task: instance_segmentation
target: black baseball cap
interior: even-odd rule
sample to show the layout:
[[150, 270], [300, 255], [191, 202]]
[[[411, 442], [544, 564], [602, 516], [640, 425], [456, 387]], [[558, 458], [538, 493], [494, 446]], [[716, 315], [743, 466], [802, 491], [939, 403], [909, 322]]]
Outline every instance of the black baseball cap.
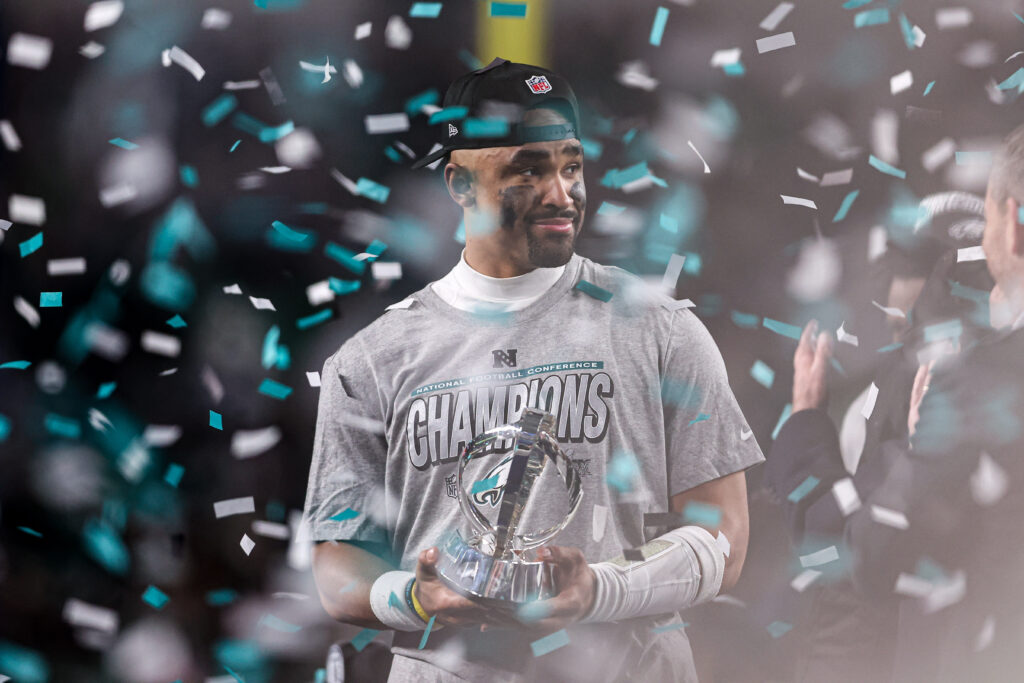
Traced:
[[[411, 168], [420, 168], [437, 160], [457, 149], [475, 149], [504, 146], [516, 146], [530, 142], [579, 138], [579, 117], [577, 99], [568, 81], [551, 71], [540, 67], [495, 58], [489, 65], [459, 77], [449, 87], [442, 102], [443, 110], [431, 116], [431, 124], [440, 125], [442, 147], [414, 162]], [[565, 117], [566, 123], [547, 125], [525, 125], [521, 122], [526, 111], [539, 108], [553, 109]]]

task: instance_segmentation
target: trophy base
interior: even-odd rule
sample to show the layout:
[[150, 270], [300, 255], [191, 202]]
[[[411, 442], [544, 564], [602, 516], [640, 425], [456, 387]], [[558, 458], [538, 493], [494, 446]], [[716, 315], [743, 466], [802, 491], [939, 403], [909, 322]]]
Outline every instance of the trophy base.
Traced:
[[[437, 570], [439, 577], [452, 590], [469, 599], [495, 609], [514, 610], [526, 603], [553, 597], [557, 592], [554, 579], [553, 565], [539, 560], [530, 560], [528, 556], [511, 559], [500, 559], [484, 553], [478, 548], [479, 538], [466, 543], [458, 533], [453, 533], [441, 547]], [[535, 550], [528, 555], [537, 555]]]

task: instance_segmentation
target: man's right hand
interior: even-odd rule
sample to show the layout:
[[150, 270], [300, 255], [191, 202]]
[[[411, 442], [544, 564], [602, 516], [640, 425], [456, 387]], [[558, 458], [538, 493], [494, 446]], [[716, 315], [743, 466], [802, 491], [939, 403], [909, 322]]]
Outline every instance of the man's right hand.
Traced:
[[824, 409], [827, 404], [827, 371], [832, 352], [832, 335], [826, 331], [818, 335], [818, 322], [812, 319], [803, 331], [794, 355], [794, 371], [792, 413], [807, 409]]
[[436, 617], [436, 622], [451, 626], [476, 626], [480, 625], [499, 626], [515, 625], [517, 621], [503, 619], [493, 611], [485, 608], [453, 591], [442, 582], [437, 574], [436, 567], [439, 557], [439, 551], [435, 546], [422, 551], [419, 555], [416, 569], [415, 596], [428, 615]]

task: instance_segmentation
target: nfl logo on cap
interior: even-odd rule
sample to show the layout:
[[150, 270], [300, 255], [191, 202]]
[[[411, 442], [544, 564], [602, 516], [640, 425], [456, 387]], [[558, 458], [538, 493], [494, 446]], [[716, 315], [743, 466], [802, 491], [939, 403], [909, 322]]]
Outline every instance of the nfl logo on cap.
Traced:
[[455, 126], [450, 123], [448, 125], [448, 134], [449, 138], [454, 136], [458, 134], [458, 130]]
[[535, 75], [525, 81], [526, 83], [534, 94], [542, 94], [551, 91], [552, 87], [547, 78], [542, 75]]

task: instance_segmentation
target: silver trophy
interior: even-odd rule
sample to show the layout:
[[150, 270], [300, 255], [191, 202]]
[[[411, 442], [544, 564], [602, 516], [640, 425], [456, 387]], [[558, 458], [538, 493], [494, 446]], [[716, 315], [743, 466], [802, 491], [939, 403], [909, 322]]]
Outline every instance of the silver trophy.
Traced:
[[[467, 535], [454, 532], [442, 543], [437, 571], [444, 583], [456, 592], [472, 600], [496, 609], [514, 609], [530, 601], [546, 599], [557, 593], [552, 566], [538, 559], [538, 550], [568, 524], [578, 509], [582, 494], [579, 475], [554, 437], [554, 415], [541, 409], [527, 408], [518, 422], [485, 431], [472, 440], [460, 456], [457, 484], [457, 495], [461, 510], [470, 524]], [[494, 445], [508, 439], [514, 440], [510, 450], [497, 450]]]

